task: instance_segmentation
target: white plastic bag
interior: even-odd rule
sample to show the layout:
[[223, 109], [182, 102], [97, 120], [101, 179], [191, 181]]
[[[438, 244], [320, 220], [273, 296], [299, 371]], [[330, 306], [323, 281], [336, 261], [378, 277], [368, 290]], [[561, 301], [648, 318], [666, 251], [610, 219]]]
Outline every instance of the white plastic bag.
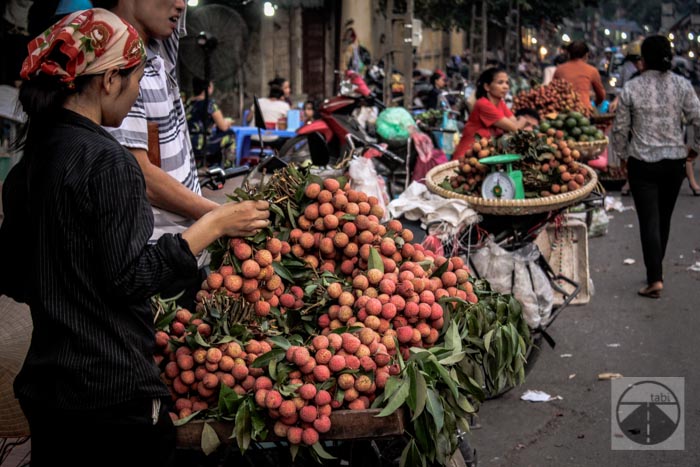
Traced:
[[548, 323], [551, 317], [554, 299], [554, 295], [551, 283], [549, 279], [538, 263], [541, 253], [535, 244], [530, 244], [514, 252], [510, 252], [502, 248], [493, 241], [493, 237], [489, 236], [484, 246], [471, 255], [471, 261], [476, 271], [480, 277], [487, 280], [494, 291], [503, 294], [511, 294], [521, 303], [523, 317], [530, 328], [535, 329]]
[[523, 317], [530, 328], [535, 328], [539, 327], [541, 320], [537, 298], [532, 286], [529, 275], [527, 263], [517, 258], [514, 262], [514, 274], [515, 278], [512, 291], [513, 296], [521, 303], [522, 313]]
[[[546, 325], [550, 318], [554, 299], [553, 289], [549, 279], [538, 263], [541, 253], [536, 244], [531, 243], [513, 253], [516, 266], [514, 277], [513, 295], [523, 304], [523, 314], [530, 328], [536, 328], [540, 325]], [[522, 265], [521, 269], [517, 265]]]
[[383, 179], [377, 173], [372, 159], [360, 157], [351, 161], [349, 165], [349, 170], [350, 182], [352, 189], [363, 192], [370, 196], [375, 196], [379, 201], [379, 205], [384, 209], [384, 216], [380, 221], [385, 222], [390, 219], [389, 211], [387, 208], [389, 201], [389, 196]]
[[589, 237], [594, 237], [606, 235], [608, 231], [609, 221], [609, 217], [606, 212], [604, 208], [597, 208], [592, 211], [591, 223], [589, 227], [588, 234]]
[[503, 294], [511, 294], [513, 285], [512, 280], [512, 275], [514, 267], [512, 254], [502, 248], [493, 241], [493, 236], [489, 236], [484, 246], [472, 254], [472, 261], [479, 276], [487, 280], [494, 291]]

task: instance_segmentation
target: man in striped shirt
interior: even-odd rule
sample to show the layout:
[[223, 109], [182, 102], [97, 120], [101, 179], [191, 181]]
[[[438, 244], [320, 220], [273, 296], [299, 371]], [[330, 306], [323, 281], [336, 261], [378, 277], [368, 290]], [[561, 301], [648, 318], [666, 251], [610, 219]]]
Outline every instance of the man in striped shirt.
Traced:
[[[186, 122], [185, 114], [176, 77], [176, 69], [179, 37], [185, 32], [184, 25], [186, 6], [184, 0], [93, 0], [93, 6], [109, 9], [133, 25], [147, 45], [147, 61], [138, 99], [119, 129], [109, 129], [113, 136], [133, 153], [142, 169], [146, 180], [147, 194], [153, 207], [155, 226], [151, 241], [155, 241], [165, 233], [176, 233], [184, 231], [191, 223], [216, 207], [217, 203], [202, 197]], [[157, 167], [149, 161], [147, 153], [148, 145], [148, 122], [158, 123], [161, 166]], [[206, 259], [200, 258], [200, 266], [205, 266]]]

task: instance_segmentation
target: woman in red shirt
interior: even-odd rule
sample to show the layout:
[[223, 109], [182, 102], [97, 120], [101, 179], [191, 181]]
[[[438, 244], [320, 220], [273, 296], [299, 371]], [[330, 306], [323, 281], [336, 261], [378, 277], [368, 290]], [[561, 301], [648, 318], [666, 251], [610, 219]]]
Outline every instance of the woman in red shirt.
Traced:
[[517, 119], [506, 105], [504, 99], [509, 90], [509, 77], [505, 70], [494, 67], [485, 70], [478, 79], [476, 89], [476, 102], [467, 122], [464, 127], [460, 141], [453, 154], [453, 159], [463, 158], [465, 154], [472, 146], [477, 136], [487, 138], [493, 136], [499, 136], [506, 131], [513, 132], [525, 127], [526, 122], [521, 119]]

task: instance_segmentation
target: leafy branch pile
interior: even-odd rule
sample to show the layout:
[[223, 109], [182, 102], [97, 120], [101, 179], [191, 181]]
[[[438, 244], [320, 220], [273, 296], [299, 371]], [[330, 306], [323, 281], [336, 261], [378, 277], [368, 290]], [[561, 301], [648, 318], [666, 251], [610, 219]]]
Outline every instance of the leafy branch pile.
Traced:
[[[504, 385], [522, 382], [522, 368], [530, 333], [510, 301], [506, 308], [471, 277], [462, 259], [442, 257], [412, 242], [413, 234], [396, 220], [381, 225], [382, 210], [375, 198], [353, 190], [334, 179], [321, 180], [292, 166], [275, 174], [267, 184], [236, 190], [231, 199], [270, 199], [274, 218], [270, 228], [249, 239], [220, 239], [213, 247], [213, 268], [199, 292], [194, 312], [156, 302], [158, 360], [174, 400], [176, 425], [195, 419], [235, 421], [234, 437], [243, 452], [256, 440], [287, 440], [294, 455], [304, 446], [319, 460], [329, 457], [318, 439], [332, 431], [331, 416], [335, 410], [381, 408], [381, 416], [408, 409], [413, 419], [407, 430], [410, 441], [403, 451], [402, 465], [443, 465], [457, 447], [457, 428], [468, 431], [468, 416], [474, 412], [473, 404]], [[211, 428], [204, 428], [202, 446], [211, 453], [220, 442]]]

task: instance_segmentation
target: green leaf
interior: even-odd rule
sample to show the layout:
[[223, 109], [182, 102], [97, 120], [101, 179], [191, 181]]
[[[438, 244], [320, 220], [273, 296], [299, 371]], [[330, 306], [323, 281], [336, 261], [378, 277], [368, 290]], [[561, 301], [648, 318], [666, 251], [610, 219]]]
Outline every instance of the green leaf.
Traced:
[[376, 248], [370, 248], [370, 252], [368, 260], [368, 269], [377, 269], [384, 273], [384, 264], [380, 255]]
[[490, 345], [494, 335], [494, 330], [492, 329], [491, 331], [487, 332], [484, 336], [484, 347], [487, 353], [488, 352], [490, 351]]
[[300, 446], [298, 445], [290, 445], [290, 453], [292, 461], [294, 461], [299, 451]]
[[288, 282], [294, 282], [294, 279], [292, 275], [289, 271], [282, 263], [278, 262], [273, 262], [272, 265], [275, 272], [278, 275], [283, 279]]
[[453, 321], [449, 327], [445, 335], [445, 348], [459, 352], [462, 350], [461, 339], [459, 333], [458, 327]]
[[420, 451], [416, 445], [415, 440], [411, 438], [411, 441], [407, 444], [402, 453], [400, 460], [400, 467], [416, 467], [420, 466], [425, 467], [426, 463], [425, 457], [421, 455]]
[[283, 211], [278, 205], [274, 204], [270, 204], [269, 209], [279, 217], [284, 219], [285, 215]]
[[241, 452], [245, 452], [249, 446], [251, 441], [251, 424], [250, 401], [245, 401], [239, 408], [236, 414], [235, 421], [235, 430], [237, 443]]
[[402, 381], [401, 379], [395, 376], [391, 376], [387, 381], [384, 390], [383, 394], [386, 400], [393, 395], [396, 390], [401, 385]]
[[203, 426], [201, 441], [201, 448], [205, 455], [209, 455], [214, 452], [219, 447], [221, 443], [218, 436], [216, 432], [209, 424], [205, 422]]
[[387, 416], [393, 413], [401, 406], [405, 403], [410, 391], [410, 385], [404, 382], [390, 399], [387, 405], [376, 417], [382, 417]]
[[304, 289], [304, 293], [306, 296], [310, 296], [315, 292], [318, 287], [318, 284], [309, 284], [311, 285], [307, 285]]
[[207, 348], [211, 347], [210, 344], [205, 341], [199, 332], [195, 332], [194, 339], [197, 344], [202, 347]]
[[452, 365], [458, 363], [463, 360], [466, 354], [466, 352], [459, 352], [439, 360], [439, 363], [443, 365]]
[[432, 415], [436, 429], [438, 432], [442, 429], [444, 422], [444, 411], [443, 407], [440, 402], [439, 398], [435, 390], [431, 390], [427, 392], [427, 396], [426, 407], [429, 413]]
[[182, 419], [179, 419], [173, 422], [174, 426], [180, 426], [184, 425], [197, 416], [201, 411], [197, 411]]
[[279, 361], [283, 360], [286, 353], [284, 349], [280, 348], [275, 348], [263, 354], [257, 358], [255, 360], [250, 366], [253, 368], [263, 368], [273, 361]]
[[431, 274], [431, 277], [435, 277], [440, 278], [444, 272], [446, 272], [448, 269], [450, 262], [451, 261], [447, 260], [438, 268]]
[[415, 392], [416, 396], [414, 416], [413, 415], [412, 421], [416, 420], [417, 417], [421, 415], [425, 407], [427, 396], [428, 388], [424, 376], [420, 370], [415, 370]]
[[288, 200], [286, 206], [287, 207], [288, 219], [290, 222], [293, 228], [297, 228], [296, 219], [291, 205], [291, 201]]
[[474, 413], [475, 411], [473, 406], [469, 402], [467, 397], [463, 395], [460, 395], [457, 399], [457, 404], [460, 408], [466, 412], [470, 413]]
[[240, 403], [241, 397], [232, 389], [225, 385], [221, 385], [219, 396], [218, 405], [219, 411], [223, 414], [230, 414], [234, 413], [234, 409], [237, 404]]
[[274, 336], [267, 338], [271, 341], [277, 346], [286, 351], [292, 345], [285, 337], [281, 336]]
[[323, 447], [320, 442], [316, 442], [316, 443], [312, 445], [312, 447], [315, 452], [320, 458], [330, 460], [337, 459], [326, 451]]

